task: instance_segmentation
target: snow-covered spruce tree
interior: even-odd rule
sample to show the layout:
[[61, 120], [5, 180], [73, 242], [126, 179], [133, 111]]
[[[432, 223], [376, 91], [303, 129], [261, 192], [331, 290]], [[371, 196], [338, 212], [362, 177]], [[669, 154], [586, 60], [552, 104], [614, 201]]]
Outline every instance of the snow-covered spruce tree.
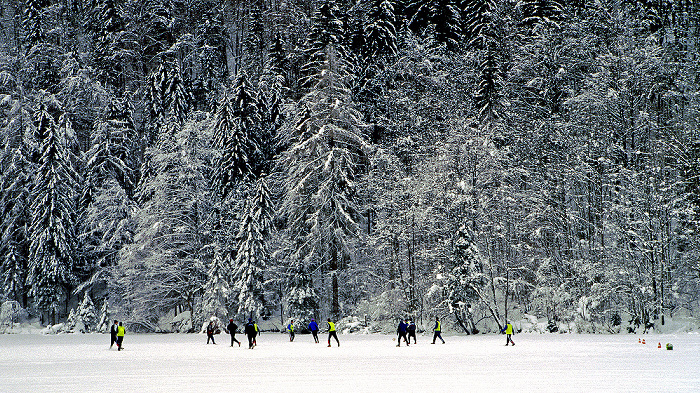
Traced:
[[213, 146], [217, 151], [216, 163], [212, 175], [212, 185], [222, 199], [226, 198], [237, 186], [240, 181], [248, 177], [252, 173], [250, 159], [251, 142], [241, 123], [240, 119], [236, 118], [232, 102], [228, 97], [224, 96], [218, 106], [217, 112], [210, 126], [210, 131], [213, 138]]
[[201, 72], [195, 78], [193, 82], [195, 86], [193, 90], [194, 96], [193, 104], [197, 110], [206, 110], [213, 111], [216, 105], [217, 91], [224, 82], [227, 74], [226, 53], [227, 34], [223, 19], [222, 5], [215, 6], [203, 14], [202, 21], [196, 28], [195, 38], [198, 47], [197, 51], [201, 67]]
[[451, 312], [455, 317], [460, 326], [468, 333], [478, 333], [471, 310], [470, 304], [484, 300], [483, 290], [486, 284], [486, 280], [483, 274], [483, 266], [484, 260], [479, 251], [474, 234], [468, 226], [463, 226], [458, 230], [454, 243], [454, 256], [453, 268], [446, 273], [445, 288], [447, 293], [446, 301]]
[[494, 20], [494, 14], [497, 10], [496, 0], [463, 0], [462, 16], [464, 37], [469, 46], [473, 48], [480, 48], [484, 47], [489, 37], [493, 36], [494, 28], [492, 24]]
[[303, 264], [299, 264], [297, 271], [288, 270], [287, 275], [289, 275], [288, 282], [287, 304], [290, 317], [299, 320], [307, 320], [318, 317], [319, 303], [319, 294], [313, 283], [313, 276]]
[[424, 32], [430, 28], [434, 32], [435, 40], [438, 42], [447, 44], [448, 48], [455, 48], [461, 40], [461, 33], [460, 8], [457, 0], [412, 0], [407, 5], [406, 10], [408, 18], [408, 27], [417, 32]]
[[247, 209], [241, 221], [237, 237], [238, 243], [233, 275], [233, 295], [237, 304], [238, 313], [251, 318], [255, 318], [261, 315], [265, 305], [264, 292], [264, 274], [270, 259], [269, 252], [265, 243], [269, 236], [272, 225], [274, 210], [265, 179], [260, 177], [257, 182], [255, 191], [249, 199]]
[[36, 112], [36, 120], [35, 137], [40, 146], [39, 166], [35, 174], [31, 190], [31, 213], [29, 265], [27, 282], [31, 285], [31, 294], [34, 298], [38, 309], [49, 314], [54, 323], [62, 302], [67, 303], [76, 280], [75, 273], [76, 262], [75, 209], [75, 194], [76, 174], [67, 158], [65, 146], [65, 130], [59, 129], [52, 117], [43, 103]]
[[367, 23], [364, 28], [365, 44], [363, 48], [365, 56], [376, 60], [375, 62], [386, 56], [393, 56], [397, 53], [396, 20], [396, 16], [394, 10], [394, 2], [391, 0], [373, 0], [371, 8], [367, 16]]
[[96, 330], [98, 321], [97, 311], [91, 297], [90, 298], [89, 292], [86, 292], [81, 303], [76, 313], [78, 318], [82, 323], [83, 327], [81, 328], [81, 332], [86, 333]]
[[203, 301], [202, 308], [205, 319], [212, 316], [225, 317], [229, 315], [229, 306], [231, 295], [231, 284], [232, 270], [230, 252], [218, 250], [215, 254], [207, 274], [207, 280], [204, 286]]
[[0, 179], [0, 215], [3, 219], [0, 223], [0, 293], [4, 294], [7, 298], [16, 300], [26, 307], [27, 288], [26, 283], [29, 236], [27, 229], [31, 220], [30, 208], [31, 166], [25, 155], [26, 145], [21, 141], [19, 146], [13, 151], [9, 151], [9, 165], [4, 169]]
[[[202, 119], [192, 119], [174, 137], [167, 134], [149, 154], [153, 173], [140, 184], [136, 198], [144, 201], [140, 209], [134, 213], [135, 231], [133, 243], [123, 248], [117, 273], [117, 284], [115, 290], [124, 300], [131, 319], [144, 330], [158, 330], [157, 320], [164, 313], [176, 307], [180, 307], [191, 312], [199, 311], [198, 303], [205, 283], [207, 270], [204, 262], [211, 259], [211, 240], [213, 201], [207, 177], [210, 167], [210, 152], [207, 146], [206, 120]], [[148, 197], [137, 198], [142, 194]]]
[[116, 99], [111, 100], [97, 124], [92, 143], [92, 147], [87, 153], [88, 158], [87, 165], [91, 179], [90, 184], [99, 189], [108, 178], [116, 180], [129, 197], [133, 197], [138, 177], [139, 165], [136, 152], [138, 135], [133, 122], [131, 109], [128, 103], [121, 99]]
[[[287, 234], [294, 244], [295, 253], [290, 264], [291, 272], [320, 270], [331, 272], [331, 306], [333, 315], [338, 316], [340, 312], [337, 271], [344, 266], [352, 256], [352, 243], [360, 235], [358, 221], [362, 218], [355, 201], [355, 180], [369, 152], [369, 147], [365, 141], [359, 114], [354, 108], [346, 82], [348, 76], [344, 61], [334, 49], [339, 45], [331, 41], [311, 58], [306, 70], [316, 69], [315, 76], [306, 78], [307, 82], [315, 81], [312, 89], [300, 102], [299, 109], [302, 113], [308, 108], [310, 112], [309, 120], [299, 124], [300, 129], [295, 130], [298, 141], [283, 154], [280, 167], [284, 168], [285, 195], [280, 212], [287, 222]], [[321, 26], [315, 26], [306, 42], [313, 43], [312, 37], [318, 35], [313, 31]]]
[[118, 45], [122, 34], [124, 33], [126, 25], [121, 13], [114, 0], [98, 0], [94, 4], [91, 14], [86, 20], [85, 25], [87, 32], [91, 34], [93, 46], [93, 63], [97, 71], [96, 76], [106, 87], [110, 87], [113, 91], [117, 92], [123, 87], [124, 79], [122, 63], [118, 57]]
[[546, 24], [551, 23], [556, 25], [560, 19], [563, 12], [564, 5], [562, 1], [558, 0], [523, 0], [518, 5], [521, 9], [523, 19], [522, 20], [523, 24], [531, 26], [538, 24]]
[[325, 2], [313, 16], [313, 23], [307, 36], [304, 51], [307, 60], [300, 70], [301, 75], [300, 86], [308, 90], [313, 88], [318, 81], [318, 77], [319, 71], [327, 61], [327, 48], [332, 47], [336, 54], [342, 57], [345, 55], [341, 42], [344, 34], [343, 22], [338, 18], [339, 8], [334, 0], [330, 0]]
[[98, 316], [98, 321], [95, 327], [94, 331], [102, 333], [109, 332], [111, 325], [111, 321], [109, 309], [109, 301], [106, 299], [104, 299]]

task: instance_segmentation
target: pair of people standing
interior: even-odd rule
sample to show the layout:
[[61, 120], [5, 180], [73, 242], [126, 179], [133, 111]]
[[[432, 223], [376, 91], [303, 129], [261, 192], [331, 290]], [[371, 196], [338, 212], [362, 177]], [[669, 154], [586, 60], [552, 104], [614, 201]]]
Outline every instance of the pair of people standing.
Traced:
[[[331, 338], [334, 338], [339, 348], [340, 345], [336, 330], [335, 325], [330, 318], [327, 319], [328, 329], [328, 347], [331, 347]], [[308, 328], [311, 332], [315, 343], [319, 343], [318, 333], [319, 329], [318, 323], [312, 318], [310, 324], [309, 322]], [[290, 330], [290, 341], [293, 341], [293, 329], [290, 329], [290, 326], [288, 326], [288, 330]]]
[[257, 324], [249, 317], [248, 322], [245, 326], [244, 331], [248, 339], [249, 345], [249, 349], [253, 349], [257, 345], [256, 338], [258, 334], [259, 330]]
[[415, 323], [411, 320], [406, 319], [402, 319], [399, 323], [397, 330], [398, 338], [398, 342], [397, 347], [400, 347], [402, 337], [407, 346], [409, 346], [411, 337], [414, 339], [414, 344], [417, 344], [416, 331], [416, 327]]
[[116, 342], [117, 348], [119, 351], [123, 349], [122, 345], [125, 334], [125, 329], [122, 323], [114, 319], [114, 323], [111, 327], [110, 333], [111, 339], [110, 350]]

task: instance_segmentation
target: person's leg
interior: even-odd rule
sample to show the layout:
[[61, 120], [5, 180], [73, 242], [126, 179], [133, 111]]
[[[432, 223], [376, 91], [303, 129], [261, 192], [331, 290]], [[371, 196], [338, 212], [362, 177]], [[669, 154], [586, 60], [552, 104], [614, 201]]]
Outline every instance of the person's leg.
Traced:
[[438, 337], [439, 337], [443, 344], [445, 343], [445, 341], [441, 336], [441, 332], [438, 332], [436, 333]]
[[432, 344], [435, 344], [436, 340], [439, 335], [440, 334], [436, 331], [435, 333], [434, 331], [433, 341], [432, 339]]
[[338, 346], [340, 345], [338, 337], [336, 332], [333, 332], [333, 335], [336, 341]]
[[252, 335], [248, 335], [249, 349], [252, 349], [254, 344], [253, 343], [253, 339], [254, 339]]

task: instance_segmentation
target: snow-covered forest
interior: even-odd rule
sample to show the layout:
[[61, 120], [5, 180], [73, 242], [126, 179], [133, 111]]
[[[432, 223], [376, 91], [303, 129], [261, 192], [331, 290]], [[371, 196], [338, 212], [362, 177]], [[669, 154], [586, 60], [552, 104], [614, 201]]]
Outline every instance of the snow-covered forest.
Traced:
[[271, 319], [357, 316], [378, 322], [409, 316], [426, 321], [438, 314], [468, 333], [500, 327], [504, 319], [527, 314], [548, 320], [550, 332], [575, 323], [579, 331], [627, 332], [676, 316], [700, 317], [700, 58], [700, 2], [687, 0], [173, 0], [0, 0], [0, 211], [0, 301], [14, 304], [48, 324], [77, 319], [96, 328], [106, 314], [119, 315], [132, 330], [160, 331], [163, 318], [188, 312], [198, 324], [214, 315]]

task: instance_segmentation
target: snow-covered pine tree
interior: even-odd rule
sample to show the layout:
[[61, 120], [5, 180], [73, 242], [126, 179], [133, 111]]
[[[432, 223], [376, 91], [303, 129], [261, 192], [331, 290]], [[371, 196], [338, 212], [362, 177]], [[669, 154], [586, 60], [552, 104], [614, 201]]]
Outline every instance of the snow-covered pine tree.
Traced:
[[301, 75], [300, 86], [308, 90], [312, 88], [317, 82], [317, 76], [320, 70], [327, 61], [327, 52], [330, 47], [331, 49], [342, 58], [345, 54], [341, 44], [344, 32], [343, 22], [338, 18], [339, 8], [334, 0], [330, 0], [323, 3], [323, 4], [313, 16], [313, 23], [306, 39], [304, 52], [306, 56], [306, 63], [302, 66], [300, 71]]
[[131, 108], [124, 100], [113, 98], [108, 105], [96, 127], [96, 131], [93, 135], [92, 147], [87, 153], [88, 158], [87, 165], [91, 177], [90, 184], [100, 188], [107, 178], [112, 178], [116, 180], [130, 198], [134, 195], [140, 165], [137, 159], [137, 140], [138, 136], [133, 122]]
[[168, 71], [167, 76], [166, 87], [164, 93], [164, 102], [167, 115], [167, 121], [170, 123], [175, 123], [178, 127], [182, 127], [186, 120], [189, 112], [192, 100], [191, 92], [187, 88], [184, 82], [180, 68], [176, 61], [172, 63]]
[[318, 293], [313, 284], [312, 274], [307, 271], [303, 264], [298, 264], [298, 271], [288, 271], [289, 279], [287, 298], [288, 311], [290, 317], [299, 320], [307, 320], [318, 316], [319, 304], [318, 300], [319, 298]]
[[454, 48], [461, 40], [461, 33], [460, 10], [457, 0], [414, 0], [409, 2], [406, 8], [408, 18], [408, 27], [417, 32], [425, 32], [427, 29], [432, 28], [437, 42], [443, 43], [447, 44], [449, 48]]
[[119, 43], [120, 36], [124, 31], [126, 26], [121, 13], [114, 0], [97, 0], [94, 4], [91, 14], [86, 20], [85, 27], [88, 32], [92, 34], [93, 52], [93, 60], [96, 71], [96, 78], [100, 81], [107, 87], [111, 87], [113, 92], [118, 92], [123, 87], [124, 79], [122, 63], [118, 57], [118, 51], [115, 44]]
[[231, 285], [229, 284], [232, 280], [232, 269], [230, 252], [218, 250], [215, 254], [207, 274], [207, 281], [204, 286], [203, 301], [202, 309], [205, 316], [213, 316], [224, 317], [229, 315], [229, 306], [231, 295]]
[[34, 297], [39, 310], [49, 313], [54, 320], [61, 304], [69, 299], [71, 290], [75, 283], [76, 250], [75, 221], [75, 194], [76, 174], [68, 161], [65, 146], [65, 135], [60, 135], [60, 131], [51, 115], [47, 111], [46, 107], [43, 103], [36, 112], [36, 122], [35, 137], [40, 145], [40, 158], [31, 191], [31, 209], [32, 219], [29, 231], [30, 237], [28, 280], [31, 286], [31, 293]]
[[234, 110], [231, 100], [225, 95], [219, 104], [217, 112], [210, 127], [210, 131], [213, 138], [213, 146], [218, 152], [212, 180], [213, 187], [224, 200], [237, 185], [239, 181], [251, 175], [250, 141], [248, 136], [243, 128], [239, 119], [235, 117]]
[[391, 0], [372, 0], [372, 4], [367, 17], [367, 23], [364, 28], [365, 42], [363, 49], [365, 57], [373, 58], [376, 63], [380, 59], [386, 56], [393, 56], [397, 53], [396, 20], [396, 16], [394, 10], [394, 2]]
[[476, 333], [476, 328], [471, 310], [468, 305], [482, 300], [482, 292], [486, 284], [486, 280], [483, 274], [483, 266], [484, 260], [479, 251], [474, 234], [468, 226], [462, 225], [455, 236], [453, 254], [454, 262], [453, 267], [446, 275], [445, 289], [447, 293], [446, 300], [450, 310], [466, 333]]
[[134, 321], [145, 329], [158, 330], [156, 322], [159, 316], [175, 307], [182, 307], [195, 314], [195, 308], [206, 280], [205, 260], [211, 260], [211, 239], [214, 199], [205, 176], [210, 170], [211, 153], [208, 149], [209, 137], [206, 132], [206, 120], [189, 121], [176, 135], [162, 138], [150, 154], [152, 174], [140, 184], [136, 199], [144, 201], [140, 209], [133, 215], [135, 223], [134, 242], [122, 249], [115, 289], [128, 305]]
[[523, 18], [521, 23], [531, 26], [538, 24], [557, 24], [563, 12], [564, 4], [559, 0], [523, 0], [518, 5], [521, 9]]
[[233, 280], [233, 291], [238, 307], [238, 313], [254, 318], [261, 314], [265, 305], [264, 292], [264, 276], [270, 257], [266, 244], [272, 225], [274, 214], [274, 208], [265, 179], [261, 177], [257, 180], [255, 192], [249, 198], [246, 212], [241, 222], [237, 236], [238, 244], [234, 265]]
[[22, 16], [22, 29], [24, 33], [24, 46], [27, 51], [39, 43], [44, 41], [45, 37], [43, 26], [43, 16], [44, 8], [49, 5], [49, 2], [45, 0], [25, 0], [25, 5]]
[[[301, 111], [310, 110], [310, 118], [299, 125], [307, 131], [297, 130], [296, 134], [306, 134], [304, 139], [300, 139], [285, 152], [280, 165], [285, 169], [285, 196], [280, 210], [287, 221], [287, 234], [295, 242], [292, 271], [323, 269], [331, 272], [331, 304], [333, 316], [338, 316], [340, 312], [338, 288], [337, 270], [343, 267], [351, 257], [351, 242], [360, 235], [358, 222], [361, 218], [354, 196], [355, 192], [354, 185], [358, 169], [367, 158], [369, 147], [364, 139], [359, 113], [355, 110], [346, 82], [349, 76], [345, 67], [345, 62], [334, 49], [337, 45], [330, 43], [318, 51], [306, 66], [307, 72], [316, 67], [314, 75], [307, 77], [307, 82], [314, 81], [313, 89], [301, 100], [299, 107]], [[312, 37], [316, 35], [314, 27], [306, 42], [313, 42]]]
[[74, 307], [73, 309], [71, 309], [64, 325], [63, 331], [66, 332], [73, 332], [77, 325], [79, 325], [78, 317], [78, 313]]
[[222, 17], [224, 13], [222, 9], [226, 5], [220, 4], [215, 6], [203, 14], [202, 21], [196, 28], [196, 40], [198, 44], [198, 51], [202, 72], [195, 77], [194, 84], [195, 84], [193, 106], [198, 110], [214, 110], [216, 103], [217, 91], [224, 82], [227, 74], [226, 53], [227, 31]]
[[97, 332], [104, 333], [109, 331], [111, 326], [111, 320], [109, 308], [109, 301], [106, 299], [104, 299], [101, 307], [99, 312], [99, 316], [97, 324], [94, 330]]
[[29, 241], [27, 229], [31, 220], [30, 208], [31, 166], [25, 155], [25, 144], [21, 142], [19, 147], [10, 152], [9, 164], [0, 176], [0, 215], [3, 219], [0, 223], [0, 292], [8, 298], [16, 300], [26, 306], [26, 299], [27, 291], [26, 282]]
[[98, 321], [97, 311], [91, 297], [90, 298], [89, 292], [85, 292], [85, 294], [82, 300], [76, 313], [78, 318], [82, 323], [83, 327], [82, 326], [81, 332], [88, 333], [96, 330]]
[[471, 48], [482, 48], [486, 46], [488, 40], [494, 36], [495, 28], [492, 24], [494, 21], [494, 14], [497, 10], [495, 0], [464, 0], [462, 9], [463, 31], [466, 41]]

